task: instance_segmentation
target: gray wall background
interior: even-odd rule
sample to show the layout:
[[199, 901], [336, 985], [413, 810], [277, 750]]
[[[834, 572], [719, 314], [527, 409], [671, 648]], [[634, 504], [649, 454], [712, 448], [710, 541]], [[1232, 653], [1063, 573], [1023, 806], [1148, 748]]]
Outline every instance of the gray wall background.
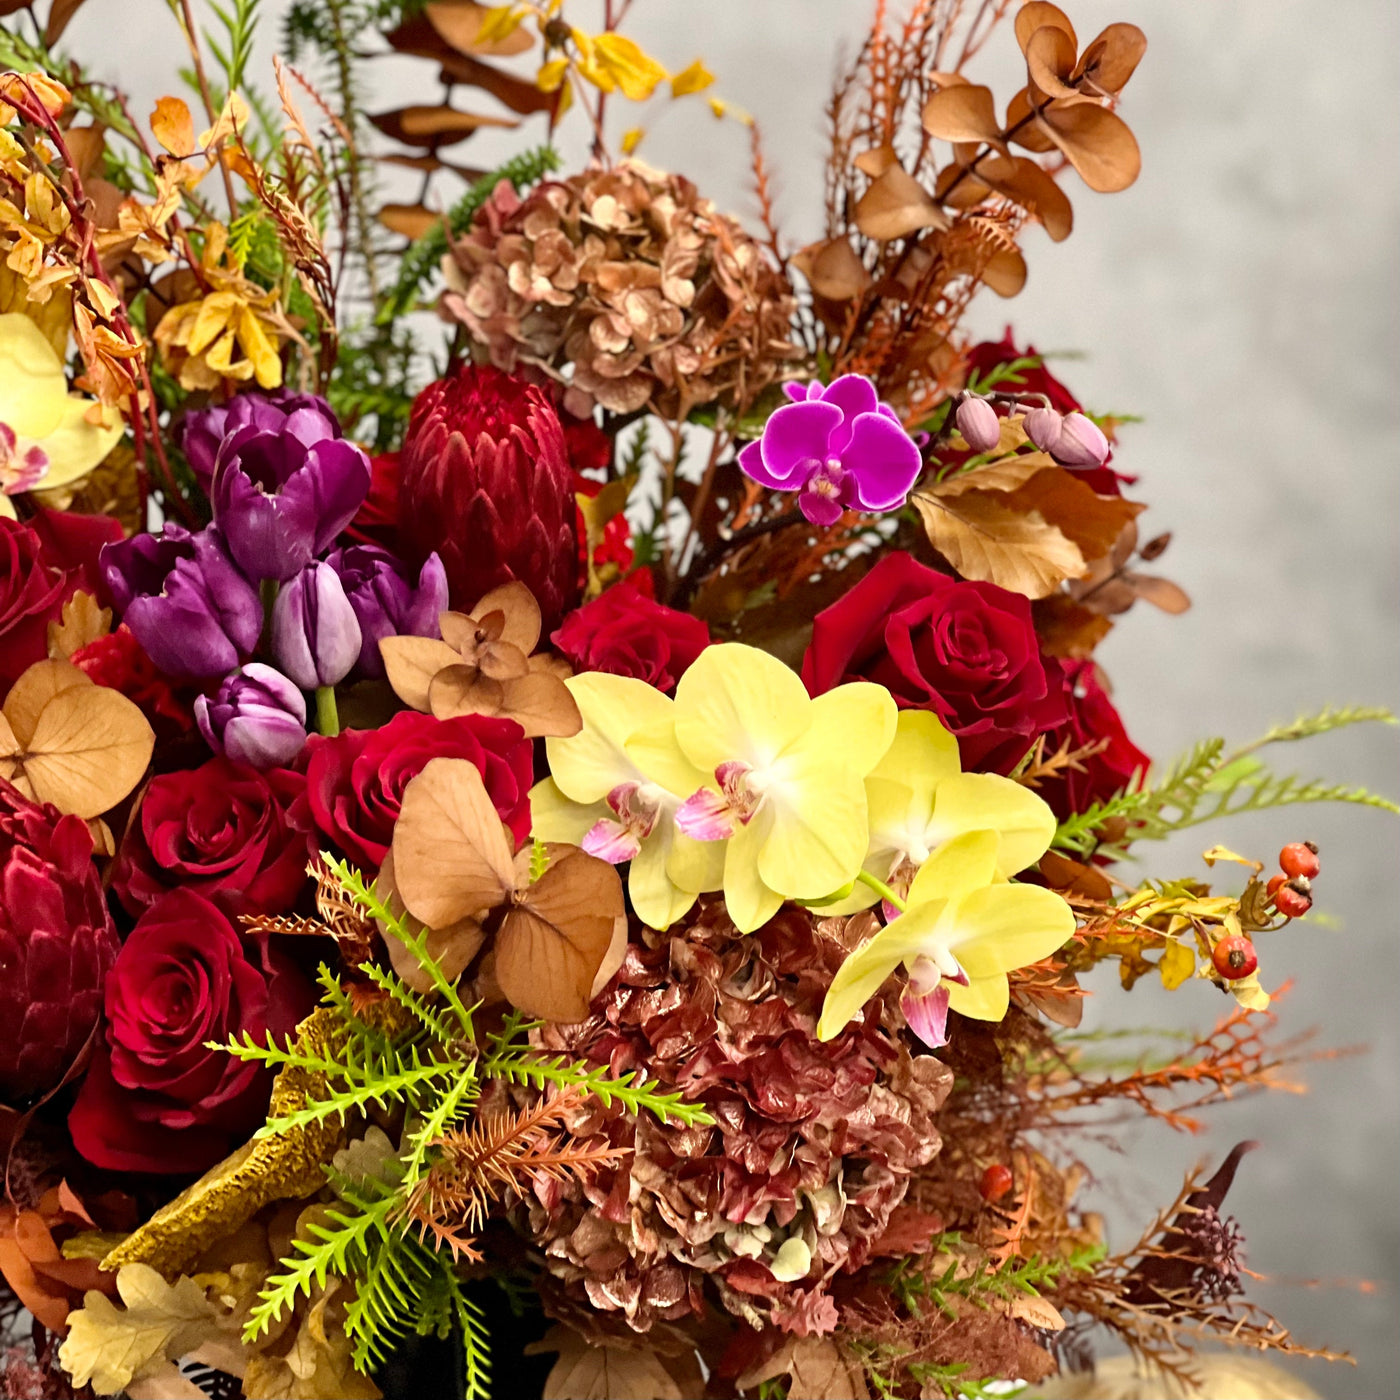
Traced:
[[[1144, 151], [1143, 176], [1129, 192], [1100, 197], [1067, 178], [1078, 226], [1062, 246], [1029, 232], [1030, 284], [1012, 303], [983, 294], [972, 324], [996, 337], [1007, 320], [1042, 349], [1082, 352], [1059, 370], [1091, 408], [1143, 415], [1125, 434], [1118, 464], [1139, 474], [1145, 531], [1176, 534], [1161, 567], [1194, 595], [1196, 608], [1176, 619], [1139, 605], [1100, 650], [1131, 733], [1161, 761], [1209, 732], [1241, 740], [1325, 702], [1395, 704], [1400, 693], [1400, 591], [1397, 587], [1400, 446], [1400, 187], [1397, 182], [1400, 15], [1391, 0], [1064, 0], [1084, 42], [1114, 19], [1140, 23], [1151, 43], [1123, 107]], [[1147, 874], [1187, 874], [1214, 840], [1269, 860], [1284, 841], [1312, 837], [1324, 851], [1318, 905], [1333, 921], [1299, 928], [1267, 946], [1266, 985], [1297, 979], [1282, 1013], [1291, 1028], [1318, 1027], [1320, 1045], [1369, 1045], [1366, 1056], [1307, 1067], [1308, 1096], [1258, 1098], [1211, 1111], [1205, 1134], [1189, 1140], [1158, 1127], [1114, 1129], [1118, 1149], [1099, 1152], [1100, 1199], [1121, 1241], [1174, 1193], [1185, 1169], [1249, 1136], [1264, 1144], [1244, 1165], [1232, 1203], [1248, 1234], [1250, 1265], [1272, 1279], [1254, 1290], [1303, 1340], [1352, 1350], [1358, 1369], [1304, 1365], [1307, 1380], [1330, 1397], [1393, 1396], [1400, 1367], [1397, 1287], [1400, 1283], [1400, 1075], [1397, 822], [1366, 809], [1305, 807], [1192, 832], [1144, 855]], [[851, 49], [867, 20], [866, 0], [655, 0], [636, 6], [628, 31], [674, 69], [701, 53], [720, 79], [715, 90], [758, 116], [779, 181], [784, 225], [795, 244], [818, 233], [823, 105], [838, 48]], [[173, 85], [175, 33], [160, 0], [88, 0], [64, 44], [131, 91], [139, 114]], [[724, 207], [751, 215], [744, 133], [690, 101], [665, 111], [640, 151], [651, 163], [683, 169]], [[1400, 796], [1396, 731], [1367, 726], [1278, 753], [1280, 764]], [[1095, 1025], [1208, 1026], [1224, 1003], [1201, 986], [1169, 995], [1144, 983], [1128, 997], [1107, 986], [1088, 1013]], [[370, 74], [375, 108], [423, 100], [425, 66], [387, 58]], [[1018, 82], [1018, 56], [1008, 28], [982, 54], [980, 70], [1004, 101]], [[488, 166], [511, 140], [487, 133], [459, 148], [465, 161]], [[265, 39], [252, 72], [262, 76], [285, 0], [265, 0]]]

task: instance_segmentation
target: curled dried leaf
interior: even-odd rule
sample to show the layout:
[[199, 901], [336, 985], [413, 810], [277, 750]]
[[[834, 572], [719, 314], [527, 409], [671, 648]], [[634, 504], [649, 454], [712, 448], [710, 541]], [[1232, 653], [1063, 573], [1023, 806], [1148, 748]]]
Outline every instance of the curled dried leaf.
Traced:
[[1117, 94], [1127, 84], [1146, 51], [1147, 38], [1138, 26], [1128, 23], [1115, 23], [1109, 25], [1087, 46], [1074, 71], [1074, 80], [1085, 79], [1106, 93]]
[[1024, 88], [1013, 97], [1008, 104], [1006, 119], [1007, 140], [1039, 155], [1056, 150], [1055, 143], [1034, 122], [1035, 109], [1045, 101], [1044, 95], [1035, 96], [1029, 88]]
[[380, 208], [377, 216], [380, 223], [392, 232], [410, 239], [420, 238], [441, 220], [441, 215], [420, 204], [387, 203]]
[[792, 257], [792, 263], [806, 278], [817, 296], [838, 302], [851, 300], [860, 295], [870, 286], [870, 274], [846, 237], [838, 237], [805, 247]]
[[1077, 51], [1078, 43], [1073, 24], [1065, 13], [1057, 6], [1044, 0], [1029, 0], [1017, 13], [1014, 26], [1017, 42], [1025, 53], [1035, 33], [1042, 27], [1051, 26], [1066, 32]]
[[1077, 52], [1074, 35], [1054, 25], [1046, 25], [1034, 31], [1025, 47], [1028, 76], [1032, 83], [1047, 95], [1053, 97], [1073, 97], [1079, 95], [1069, 81], [1075, 68]]
[[892, 144], [887, 142], [877, 147], [873, 147], [856, 156], [853, 163], [864, 173], [874, 179], [884, 174], [886, 170], [899, 163], [897, 154]]
[[856, 204], [854, 214], [856, 224], [862, 234], [882, 242], [905, 237], [924, 228], [948, 229], [950, 220], [919, 182], [896, 164], [892, 164], [874, 180]]
[[1120, 496], [1099, 496], [1074, 472], [1058, 468], [1036, 473], [1005, 499], [1009, 508], [1028, 512], [1035, 511], [1077, 545], [1087, 562], [1107, 555], [1120, 535], [1124, 526], [1144, 509], [1143, 505]]
[[529, 50], [534, 45], [534, 36], [524, 25], [515, 26], [498, 35], [489, 33], [485, 39], [481, 37], [483, 25], [491, 12], [491, 8], [468, 0], [432, 0], [424, 6], [424, 13], [432, 27], [442, 39], [460, 53], [481, 55], [512, 56]]

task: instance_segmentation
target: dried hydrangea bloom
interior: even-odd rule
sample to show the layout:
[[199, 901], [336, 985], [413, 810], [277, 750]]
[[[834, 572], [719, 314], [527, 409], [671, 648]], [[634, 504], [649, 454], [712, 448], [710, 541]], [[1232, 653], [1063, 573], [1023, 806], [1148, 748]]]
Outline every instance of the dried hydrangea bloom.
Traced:
[[708, 1281], [726, 1309], [753, 1324], [829, 1331], [837, 1312], [826, 1290], [830, 1277], [855, 1271], [881, 1252], [880, 1242], [914, 1177], [941, 1149], [934, 1118], [952, 1086], [952, 1072], [931, 1056], [912, 1058], [896, 1033], [894, 1008], [875, 1001], [837, 1039], [822, 1045], [815, 1037], [817, 1015], [845, 948], [846, 924], [788, 908], [749, 937], [738, 933], [718, 899], [702, 899], [687, 923], [649, 950], [634, 945], [585, 1023], [544, 1029], [543, 1047], [624, 1072], [637, 1068], [705, 1103], [717, 1121], [713, 1128], [668, 1126], [586, 1100], [569, 1126], [574, 1134], [634, 1149], [619, 1167], [601, 1170], [587, 1185], [541, 1183], [529, 1207], [528, 1235], [543, 1249], [552, 1278], [546, 1284], [550, 1310], [578, 1322], [596, 1309], [593, 1332], [623, 1322], [640, 1331], [697, 1314]]
[[564, 406], [581, 417], [596, 404], [620, 413], [650, 406], [670, 415], [723, 398], [751, 401], [801, 351], [789, 341], [794, 302], [790, 286], [760, 245], [698, 193], [689, 181], [633, 162], [540, 185], [522, 201], [506, 181], [500, 184], [445, 261], [444, 317], [465, 325], [499, 367], [513, 372], [530, 365], [564, 383], [563, 366], [572, 365]]

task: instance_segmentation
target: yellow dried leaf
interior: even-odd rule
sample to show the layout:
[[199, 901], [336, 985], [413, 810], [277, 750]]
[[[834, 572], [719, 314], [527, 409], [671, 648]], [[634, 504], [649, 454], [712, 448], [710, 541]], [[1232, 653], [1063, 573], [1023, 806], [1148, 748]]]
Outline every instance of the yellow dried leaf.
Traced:
[[150, 121], [152, 132], [159, 144], [174, 157], [182, 158], [192, 154], [197, 150], [192, 116], [186, 103], [178, 97], [164, 96], [157, 99]]
[[634, 127], [626, 131], [621, 138], [620, 145], [621, 150], [624, 155], [630, 156], [637, 150], [645, 136], [645, 129], [641, 127]]
[[670, 79], [673, 99], [702, 91], [714, 83], [716, 77], [705, 66], [702, 60], [698, 58]]
[[[591, 68], [603, 71], [628, 100], [639, 101], [650, 98], [660, 82], [666, 81], [668, 74], [664, 66], [644, 52], [633, 40], [615, 32], [606, 32], [593, 37], [593, 59]], [[580, 65], [580, 70], [592, 79], [591, 74]]]
[[64, 690], [93, 684], [90, 677], [63, 658], [32, 663], [16, 680], [5, 700], [3, 712], [19, 749], [27, 748], [32, 739], [42, 711], [49, 701]]
[[1033, 599], [1049, 596], [1066, 579], [1080, 576], [1086, 567], [1079, 547], [1036, 513], [1022, 514], [1008, 509], [994, 495], [971, 491], [951, 500], [917, 493], [911, 499], [919, 512], [931, 543], [967, 579], [992, 582]]
[[1175, 939], [1170, 939], [1166, 942], [1159, 964], [1159, 969], [1163, 986], [1168, 990], [1174, 990], [1194, 975], [1196, 962], [1195, 954], [1191, 947]]
[[[1040, 471], [1058, 468], [1048, 454], [1038, 452], [1005, 457], [966, 471], [960, 472], [938, 483], [930, 489], [930, 493], [941, 498], [952, 498], [973, 490], [1008, 492], [1015, 491]], [[1001, 420], [1003, 426], [1010, 420]]]

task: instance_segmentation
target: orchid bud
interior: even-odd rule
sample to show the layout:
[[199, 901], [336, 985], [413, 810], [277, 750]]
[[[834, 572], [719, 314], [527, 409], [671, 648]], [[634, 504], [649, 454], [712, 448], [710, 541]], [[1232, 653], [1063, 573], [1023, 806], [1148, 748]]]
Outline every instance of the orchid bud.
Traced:
[[323, 561], [310, 564], [281, 588], [274, 605], [271, 630], [273, 655], [284, 672], [305, 691], [333, 686], [346, 676], [359, 658], [362, 641], [361, 628], [336, 571]]
[[998, 446], [1000, 441], [1000, 421], [995, 411], [986, 399], [971, 395], [964, 395], [958, 405], [955, 416], [958, 429], [973, 452], [980, 453], [990, 452]]
[[1082, 413], [1074, 412], [1064, 418], [1058, 438], [1053, 448], [1048, 449], [1062, 465], [1074, 468], [1089, 468], [1101, 466], [1108, 457], [1109, 446], [1106, 436], [1092, 420]]
[[199, 728], [212, 750], [235, 762], [262, 769], [284, 766], [294, 761], [307, 741], [305, 700], [300, 690], [277, 670], [261, 663], [250, 663], [224, 680], [213, 699], [202, 695], [195, 700], [194, 709]]
[[1064, 420], [1061, 414], [1048, 407], [1041, 407], [1033, 410], [1024, 416], [1022, 427], [1027, 436], [1034, 446], [1041, 451], [1053, 454], [1060, 437]]

